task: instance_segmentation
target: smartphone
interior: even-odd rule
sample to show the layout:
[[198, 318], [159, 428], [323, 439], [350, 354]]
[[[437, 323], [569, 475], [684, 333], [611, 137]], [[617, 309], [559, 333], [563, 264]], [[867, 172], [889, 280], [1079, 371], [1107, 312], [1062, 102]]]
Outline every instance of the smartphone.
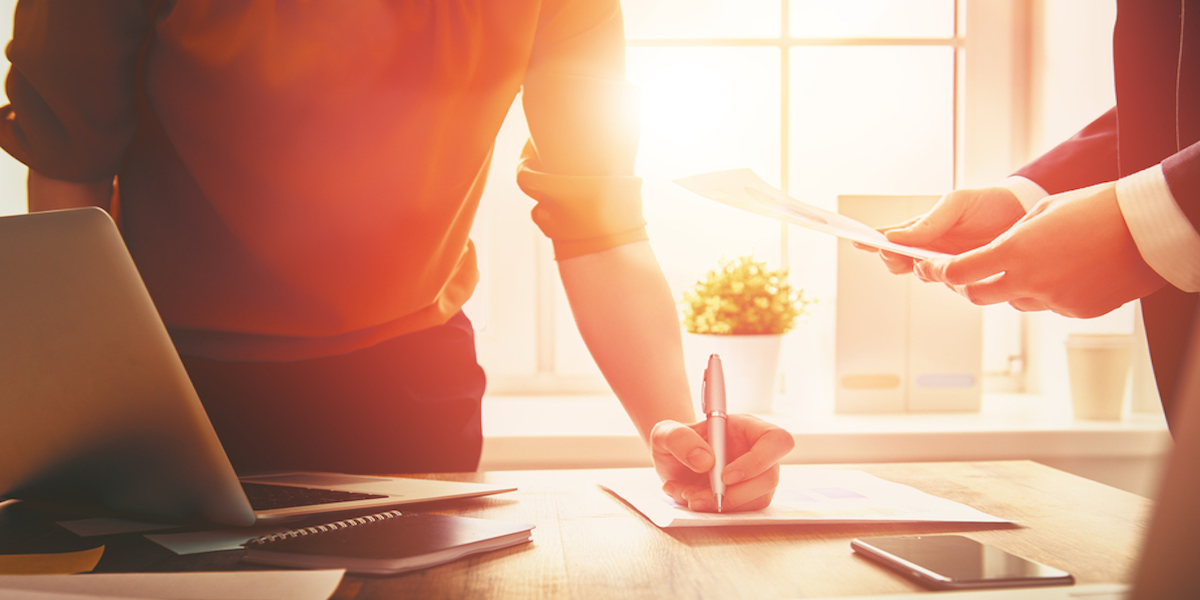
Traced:
[[854, 539], [851, 543], [852, 548], [862, 556], [900, 573], [929, 588], [944, 590], [1069, 585], [1074, 584], [1074, 578], [1069, 573], [1020, 557], [960, 535], [873, 537]]

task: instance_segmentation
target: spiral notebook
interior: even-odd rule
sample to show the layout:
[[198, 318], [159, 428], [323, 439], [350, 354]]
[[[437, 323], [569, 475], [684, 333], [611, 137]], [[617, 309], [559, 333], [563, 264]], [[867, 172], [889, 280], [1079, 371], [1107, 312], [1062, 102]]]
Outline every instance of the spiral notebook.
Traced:
[[461, 516], [393, 511], [297, 529], [253, 539], [244, 544], [246, 561], [260, 564], [300, 568], [343, 568], [352, 573], [365, 574], [395, 574], [434, 566], [454, 561], [469, 555], [495, 550], [531, 541], [534, 525]]

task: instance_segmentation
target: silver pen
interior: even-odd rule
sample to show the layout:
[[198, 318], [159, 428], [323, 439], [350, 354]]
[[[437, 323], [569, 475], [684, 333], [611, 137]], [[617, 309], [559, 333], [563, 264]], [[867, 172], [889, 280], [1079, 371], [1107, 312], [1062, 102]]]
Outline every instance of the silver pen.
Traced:
[[702, 411], [706, 416], [708, 431], [708, 440], [714, 455], [714, 464], [709, 473], [711, 489], [715, 497], [717, 511], [722, 513], [725, 494], [725, 485], [722, 479], [723, 471], [726, 464], [726, 434], [727, 422], [725, 385], [721, 361], [717, 354], [712, 354], [709, 359], [702, 384]]

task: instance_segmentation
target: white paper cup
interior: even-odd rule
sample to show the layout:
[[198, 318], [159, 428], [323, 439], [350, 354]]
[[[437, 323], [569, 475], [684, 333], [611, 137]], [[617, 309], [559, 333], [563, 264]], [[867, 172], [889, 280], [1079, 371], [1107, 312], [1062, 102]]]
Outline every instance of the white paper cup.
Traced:
[[1133, 336], [1117, 334], [1089, 334], [1077, 333], [1068, 335], [1066, 342], [1067, 361], [1073, 411], [1076, 419], [1114, 421], [1122, 418], [1133, 348]]

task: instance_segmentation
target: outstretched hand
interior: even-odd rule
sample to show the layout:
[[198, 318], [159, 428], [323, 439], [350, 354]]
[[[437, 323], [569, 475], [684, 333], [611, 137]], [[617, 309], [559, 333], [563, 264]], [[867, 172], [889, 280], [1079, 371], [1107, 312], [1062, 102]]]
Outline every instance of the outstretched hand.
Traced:
[[[1023, 217], [1025, 211], [1017, 198], [1009, 189], [1001, 187], [956, 190], [943, 196], [929, 212], [904, 222], [879, 229], [890, 241], [909, 246], [929, 249], [950, 254], [958, 254], [984, 245], [992, 241]], [[891, 273], [899, 274], [912, 272], [915, 259], [879, 249], [880, 256]], [[875, 249], [856, 244], [860, 248], [871, 250]]]
[[[723, 479], [727, 486], [723, 511], [746, 511], [764, 509], [769, 505], [779, 481], [779, 462], [794, 448], [794, 439], [786, 430], [750, 415], [729, 414], [726, 437], [728, 463], [723, 472]], [[694, 511], [709, 512], [716, 510], [715, 498], [710, 487], [708, 473], [714, 464], [714, 455], [707, 441], [707, 421], [688, 424], [668, 420], [657, 423], [651, 434], [652, 455], [657, 472], [664, 483], [663, 491], [678, 503]]]
[[919, 262], [913, 271], [920, 279], [945, 283], [976, 304], [984, 305], [1005, 302], [1022, 311], [1050, 310], [1069, 317], [1088, 318], [1104, 314], [1131, 300], [1146, 296], [1166, 283], [1141, 257], [1118, 205], [1115, 184], [1111, 182], [1047, 197], [1033, 207], [1025, 217], [989, 244], [951, 258]]

